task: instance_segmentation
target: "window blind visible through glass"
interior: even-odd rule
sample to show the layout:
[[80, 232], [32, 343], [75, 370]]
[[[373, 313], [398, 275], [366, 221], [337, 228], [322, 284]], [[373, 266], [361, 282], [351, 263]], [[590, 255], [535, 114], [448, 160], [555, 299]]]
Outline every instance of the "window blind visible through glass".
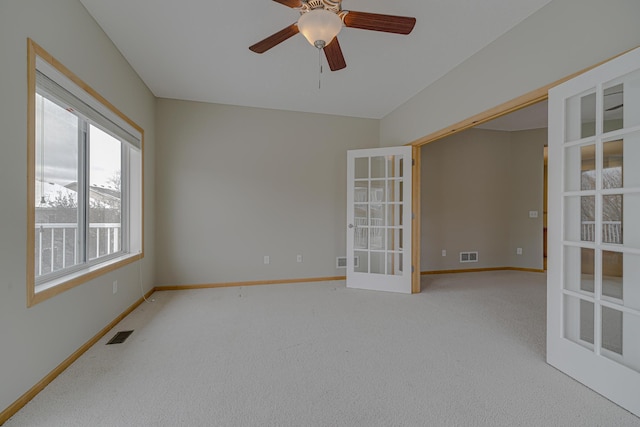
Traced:
[[[52, 78], [39, 69], [36, 69], [36, 84], [38, 92], [44, 92], [52, 96], [66, 105], [84, 116], [91, 121], [97, 126], [126, 142], [137, 149], [141, 149], [141, 137], [137, 130], [124, 121], [119, 116], [103, 105], [89, 94], [63, 75], [57, 72], [49, 74], [56, 76]], [[44, 61], [38, 61], [38, 65], [44, 64]], [[55, 80], [63, 80], [60, 82]]]

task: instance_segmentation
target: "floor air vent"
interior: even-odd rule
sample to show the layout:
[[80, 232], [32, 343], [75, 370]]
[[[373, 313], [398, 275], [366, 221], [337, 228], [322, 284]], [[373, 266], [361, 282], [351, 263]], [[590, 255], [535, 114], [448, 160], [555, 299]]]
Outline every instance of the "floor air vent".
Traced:
[[130, 331], [121, 331], [117, 333], [116, 334], [110, 341], [106, 343], [106, 345], [123, 343], [133, 332], [133, 330], [128, 330]]
[[478, 252], [460, 252], [460, 261], [461, 263], [470, 262], [478, 262]]
[[[347, 258], [345, 257], [337, 257], [336, 260], [336, 268], [346, 268], [347, 266]], [[359, 267], [359, 258], [358, 256], [354, 256], [354, 267]]]

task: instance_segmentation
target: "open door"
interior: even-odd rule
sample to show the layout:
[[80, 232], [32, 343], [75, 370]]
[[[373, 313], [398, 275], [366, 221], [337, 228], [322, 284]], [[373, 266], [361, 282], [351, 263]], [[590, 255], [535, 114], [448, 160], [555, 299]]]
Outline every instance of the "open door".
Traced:
[[411, 242], [412, 208], [411, 200], [412, 188], [412, 146], [397, 147], [348, 151], [347, 229], [347, 287], [364, 289], [408, 293], [412, 292]]
[[547, 362], [640, 417], [640, 48], [608, 62], [549, 91], [549, 252], [547, 298]]

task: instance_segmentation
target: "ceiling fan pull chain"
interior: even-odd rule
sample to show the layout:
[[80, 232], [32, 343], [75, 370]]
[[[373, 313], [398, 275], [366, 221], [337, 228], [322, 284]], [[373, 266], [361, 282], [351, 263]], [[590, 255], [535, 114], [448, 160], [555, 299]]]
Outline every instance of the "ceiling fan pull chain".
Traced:
[[321, 84], [322, 66], [322, 49], [317, 49], [319, 54], [319, 67], [318, 84], [318, 88], [321, 89]]

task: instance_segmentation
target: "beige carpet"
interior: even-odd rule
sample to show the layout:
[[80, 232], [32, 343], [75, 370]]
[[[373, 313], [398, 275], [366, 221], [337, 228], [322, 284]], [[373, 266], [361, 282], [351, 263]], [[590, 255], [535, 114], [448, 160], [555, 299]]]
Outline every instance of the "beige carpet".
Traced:
[[[422, 294], [412, 296], [346, 289], [343, 282], [283, 285], [154, 293], [155, 303], [143, 304], [4, 425], [8, 427], [25, 426], [600, 426], [640, 426], [639, 419], [544, 363], [546, 283], [544, 274], [512, 272], [489, 272], [425, 277]], [[125, 344], [106, 346], [105, 342], [118, 330], [136, 329]]]

